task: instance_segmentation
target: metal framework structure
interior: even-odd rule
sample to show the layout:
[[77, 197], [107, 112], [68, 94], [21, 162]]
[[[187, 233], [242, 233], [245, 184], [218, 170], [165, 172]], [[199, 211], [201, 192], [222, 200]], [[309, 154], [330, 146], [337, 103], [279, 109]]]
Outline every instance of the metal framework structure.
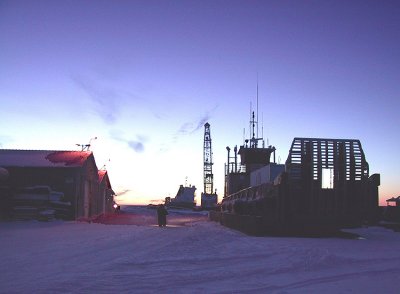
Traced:
[[203, 156], [204, 166], [203, 172], [204, 182], [204, 193], [208, 194], [212, 194], [213, 192], [213, 181], [212, 164], [213, 166], [212, 157], [212, 147], [211, 142], [210, 125], [207, 121], [204, 126], [205, 127], [204, 134]]
[[375, 218], [378, 202], [378, 187], [380, 183], [380, 174], [369, 175], [369, 166], [359, 140], [350, 139], [294, 138], [286, 164], [286, 171], [288, 175], [288, 192], [293, 197], [291, 208], [295, 207], [297, 215], [319, 216], [322, 223], [322, 216], [341, 221], [348, 224]]
[[294, 138], [286, 165], [292, 179], [299, 179], [307, 174], [313, 180], [321, 182], [323, 169], [331, 169], [332, 175], [334, 182], [353, 181], [360, 181], [369, 177], [369, 168], [359, 140], [341, 139], [296, 138], [295, 138]]

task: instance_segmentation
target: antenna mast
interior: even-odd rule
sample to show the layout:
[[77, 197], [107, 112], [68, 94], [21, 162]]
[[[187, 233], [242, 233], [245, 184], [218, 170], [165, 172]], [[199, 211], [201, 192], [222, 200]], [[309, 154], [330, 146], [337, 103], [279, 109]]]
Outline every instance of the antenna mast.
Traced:
[[92, 141], [97, 139], [97, 137], [92, 138], [90, 139], [88, 144], [77, 144], [75, 145], [81, 147], [81, 151], [89, 151], [91, 144]]
[[257, 118], [256, 117], [257, 125], [257, 138], [259, 138], [258, 127], [259, 114], [258, 111], [259, 106], [258, 99], [258, 72], [257, 74], [257, 103], [256, 110], [257, 114], [256, 112]]
[[263, 149], [265, 146], [264, 147], [265, 143], [265, 142], [263, 138], [264, 134], [264, 130], [263, 119], [263, 112], [262, 114], [262, 136], [261, 136], [263, 144]]
[[250, 100], [249, 119], [250, 117], [249, 126], [249, 139], [251, 139], [252, 131], [252, 119], [251, 121], [252, 113], [252, 104], [251, 100]]

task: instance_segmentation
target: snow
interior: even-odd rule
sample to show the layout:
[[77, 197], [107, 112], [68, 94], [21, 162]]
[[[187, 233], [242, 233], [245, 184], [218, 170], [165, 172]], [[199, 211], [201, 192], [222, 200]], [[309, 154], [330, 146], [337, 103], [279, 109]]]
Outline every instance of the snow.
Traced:
[[1, 256], [0, 293], [155, 293], [316, 293], [398, 293], [400, 284], [400, 233], [381, 227], [365, 227], [345, 231], [357, 234], [357, 238], [251, 237], [207, 220], [204, 212], [169, 211], [167, 228], [159, 228], [156, 224], [156, 210], [137, 207], [123, 207], [120, 216], [102, 219], [105, 224], [68, 221], [39, 222], [30, 221], [0, 222], [0, 248]]

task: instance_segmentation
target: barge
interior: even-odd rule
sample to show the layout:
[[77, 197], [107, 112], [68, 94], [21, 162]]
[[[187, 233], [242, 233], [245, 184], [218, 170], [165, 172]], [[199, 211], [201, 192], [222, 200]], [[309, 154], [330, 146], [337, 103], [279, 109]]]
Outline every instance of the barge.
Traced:
[[[380, 184], [380, 174], [369, 175], [369, 166], [359, 140], [353, 139], [294, 138], [285, 164], [279, 164], [275, 162], [275, 146], [264, 146], [264, 139], [255, 138], [253, 130], [253, 137], [245, 141], [239, 149], [234, 148], [234, 156], [229, 155], [231, 149], [227, 146], [228, 160], [225, 166], [225, 188], [224, 197], [221, 203], [221, 212], [210, 212], [210, 218], [219, 221], [225, 226], [239, 230], [252, 235], [307, 233], [325, 233], [347, 227], [359, 226], [366, 223], [375, 223], [378, 218], [378, 188]], [[237, 160], [240, 155], [240, 164]]]

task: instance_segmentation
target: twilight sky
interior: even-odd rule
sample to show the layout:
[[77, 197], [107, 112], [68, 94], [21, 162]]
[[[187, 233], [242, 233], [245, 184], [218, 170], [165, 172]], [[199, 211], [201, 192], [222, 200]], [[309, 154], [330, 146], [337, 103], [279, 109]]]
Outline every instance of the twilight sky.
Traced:
[[400, 195], [399, 177], [400, 73], [400, 1], [95, 1], [0, 1], [0, 148], [17, 149], [81, 150], [75, 144], [87, 144], [92, 137], [92, 150], [99, 168], [106, 164], [114, 190], [118, 193], [127, 192], [119, 197], [121, 203], [148, 203], [152, 200], [175, 195], [181, 183], [196, 185], [198, 202], [203, 188], [203, 125], [207, 120], [211, 126], [215, 186], [221, 199], [223, 195], [224, 164], [227, 156], [225, 147], [243, 144], [243, 129], [248, 137], [250, 102], [255, 109], [257, 78], [259, 85], [259, 123], [263, 122], [264, 138], [277, 148], [277, 159], [285, 163], [293, 137], [345, 138], [361, 140], [371, 173], [381, 173], [380, 199], [383, 204], [388, 197]]

